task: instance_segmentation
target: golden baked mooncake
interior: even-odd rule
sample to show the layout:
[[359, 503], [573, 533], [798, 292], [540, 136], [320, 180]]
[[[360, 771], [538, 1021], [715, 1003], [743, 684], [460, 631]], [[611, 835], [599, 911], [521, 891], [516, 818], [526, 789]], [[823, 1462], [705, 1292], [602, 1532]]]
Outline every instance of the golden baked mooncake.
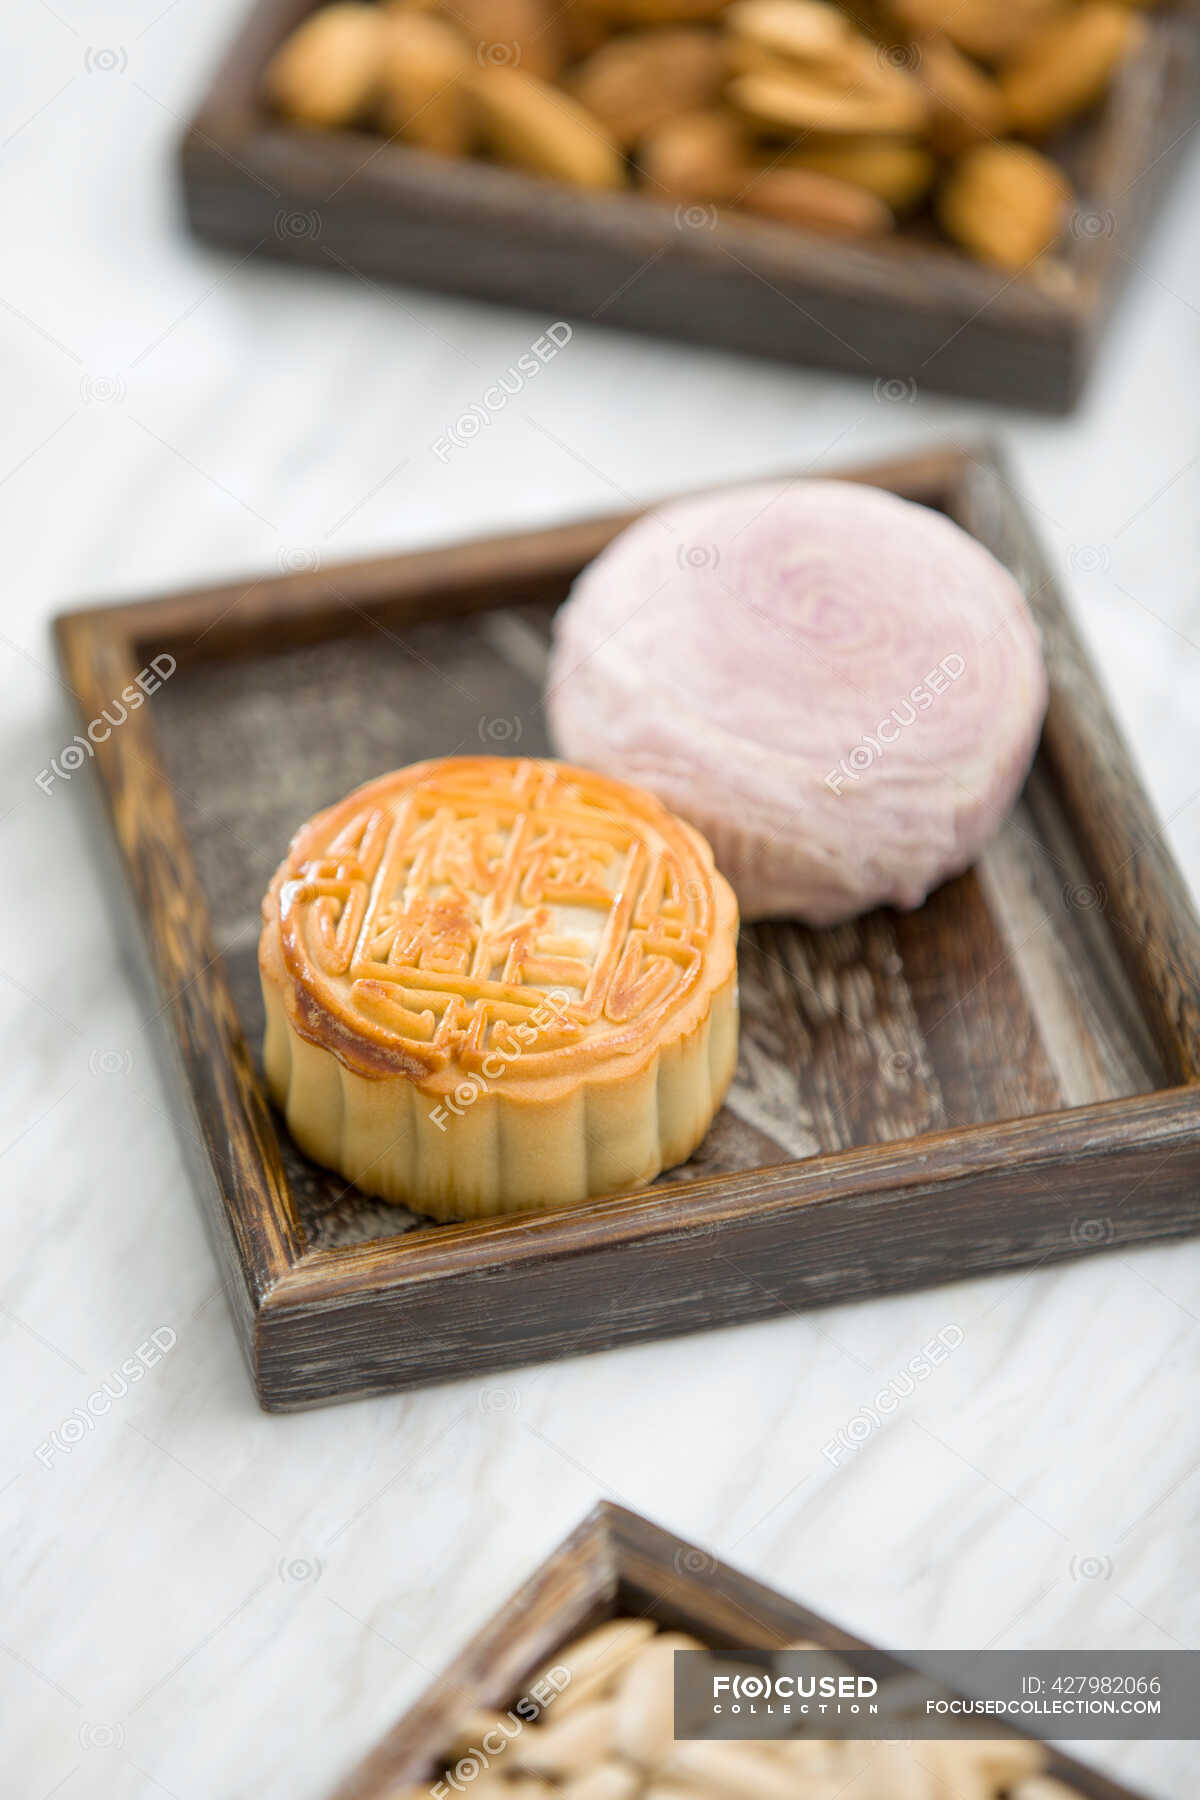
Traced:
[[429, 761], [379, 777], [309, 822], [297, 834], [264, 899], [259, 958], [267, 1021], [264, 1056], [268, 1085], [301, 1149], [367, 1191], [440, 1220], [558, 1206], [635, 1186], [688, 1157], [703, 1138], [733, 1075], [737, 1049], [736, 903], [703, 838], [651, 796], [625, 783], [552, 761], [483, 756]]

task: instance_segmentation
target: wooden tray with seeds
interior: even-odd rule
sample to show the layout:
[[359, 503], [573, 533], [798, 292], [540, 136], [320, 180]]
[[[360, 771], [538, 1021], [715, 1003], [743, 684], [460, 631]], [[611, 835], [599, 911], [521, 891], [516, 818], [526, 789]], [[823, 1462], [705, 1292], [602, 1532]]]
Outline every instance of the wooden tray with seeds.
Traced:
[[[575, 1640], [610, 1619], [648, 1620], [661, 1629], [686, 1633], [720, 1654], [779, 1649], [801, 1642], [830, 1651], [881, 1683], [905, 1673], [908, 1666], [633, 1512], [603, 1501], [473, 1638], [455, 1661], [339, 1787], [331, 1800], [418, 1800], [454, 1790], [438, 1783], [451, 1745], [465, 1718], [483, 1730], [482, 1713], [510, 1708], [531, 1691], [529, 1684]], [[1048, 1750], [1044, 1774], [1081, 1800], [1134, 1800], [1133, 1791], [1058, 1751]], [[506, 1771], [497, 1754], [478, 1790], [494, 1794]], [[919, 1759], [902, 1792], [933, 1792]], [[507, 1732], [502, 1742], [509, 1761], [520, 1760], [521, 1735]], [[660, 1790], [652, 1782], [646, 1791], [676, 1794], [684, 1790], [668, 1781]], [[459, 1789], [470, 1794], [472, 1775], [465, 1772]], [[977, 1778], [968, 1791], [982, 1798], [985, 1788]], [[545, 1729], [553, 1728], [553, 1701], [546, 1709]], [[807, 1780], [792, 1789], [793, 1793], [814, 1793]], [[463, 1767], [483, 1773], [478, 1756]], [[871, 1794], [891, 1791], [867, 1782]], [[859, 1791], [857, 1781], [843, 1791]]]
[[1053, 694], [1040, 750], [1018, 809], [981, 863], [906, 916], [884, 911], [825, 932], [766, 922], [741, 933], [742, 1045], [736, 1084], [696, 1158], [643, 1191], [549, 1214], [440, 1226], [367, 1199], [303, 1158], [265, 1098], [258, 1060], [263, 1020], [256, 962], [260, 898], [295, 826], [375, 773], [465, 748], [547, 753], [539, 689], [551, 615], [577, 573], [628, 520], [627, 516], [61, 616], [58, 652], [84, 721], [95, 719], [151, 656], [171, 655], [179, 666], [155, 697], [96, 747], [95, 764], [180, 1084], [180, 1118], [259, 1398], [271, 1410], [394, 1389], [846, 1299], [1200, 1229], [1200, 925], [1084, 652], [1001, 466], [988, 451], [945, 450], [851, 474], [946, 511], [1018, 573], [1044, 631]]
[[267, 60], [318, 0], [257, 0], [190, 124], [180, 151], [186, 217], [196, 235], [241, 252], [262, 253], [373, 281], [383, 278], [536, 309], [540, 330], [559, 315], [874, 377], [879, 398], [904, 400], [929, 387], [1060, 413], [1077, 401], [1106, 320], [1195, 120], [1200, 84], [1200, 38], [1191, 12], [1148, 17], [1144, 46], [1124, 65], [1099, 112], [1051, 148], [1071, 179], [1079, 204], [1054, 259], [1015, 274], [985, 267], [940, 242], [920, 222], [887, 239], [846, 241], [790, 225], [676, 204], [633, 191], [588, 192], [489, 163], [443, 157], [360, 131], [310, 131], [272, 116], [260, 97]]

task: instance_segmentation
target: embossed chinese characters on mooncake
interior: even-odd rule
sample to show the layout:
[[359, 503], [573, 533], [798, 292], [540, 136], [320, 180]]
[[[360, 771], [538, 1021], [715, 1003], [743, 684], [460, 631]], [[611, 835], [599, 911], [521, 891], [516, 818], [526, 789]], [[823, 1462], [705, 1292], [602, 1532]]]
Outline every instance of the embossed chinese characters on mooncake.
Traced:
[[426, 763], [380, 777], [300, 830], [264, 901], [260, 961], [267, 1015], [265, 1062], [270, 1089], [302, 1150], [370, 1192], [441, 1219], [546, 1207], [638, 1185], [692, 1153], [720, 1104], [736, 1059], [736, 904], [702, 837], [639, 789], [561, 763], [475, 756]]

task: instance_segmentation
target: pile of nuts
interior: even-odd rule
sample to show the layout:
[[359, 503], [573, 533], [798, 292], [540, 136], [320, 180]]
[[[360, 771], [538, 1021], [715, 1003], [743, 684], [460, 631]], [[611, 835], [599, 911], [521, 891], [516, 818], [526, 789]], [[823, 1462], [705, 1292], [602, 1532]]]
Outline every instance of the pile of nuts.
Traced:
[[1009, 271], [1025, 268], [1062, 234], [1074, 196], [1059, 166], [1033, 145], [1096, 104], [1143, 34], [1134, 0], [849, 0], [845, 8], [819, 0], [382, 0], [336, 0], [310, 15], [276, 52], [266, 73], [266, 97], [280, 115], [317, 128], [368, 127], [442, 156], [480, 156], [585, 188], [616, 189], [630, 184], [689, 209], [731, 207], [779, 221], [857, 237], [877, 236], [927, 202], [944, 232], [975, 257]]
[[842, 1742], [812, 1739], [711, 1741], [674, 1739], [674, 1653], [704, 1648], [697, 1640], [679, 1632], [659, 1630], [647, 1619], [616, 1618], [573, 1643], [528, 1683], [527, 1696], [506, 1714], [479, 1712], [467, 1716], [446, 1748], [446, 1766], [439, 1779], [397, 1795], [397, 1800], [448, 1800], [467, 1792], [473, 1800], [838, 1800], [1002, 1800], [1082, 1800], [1077, 1791], [1043, 1772], [1048, 1758], [1041, 1744], [1022, 1738], [944, 1742]]

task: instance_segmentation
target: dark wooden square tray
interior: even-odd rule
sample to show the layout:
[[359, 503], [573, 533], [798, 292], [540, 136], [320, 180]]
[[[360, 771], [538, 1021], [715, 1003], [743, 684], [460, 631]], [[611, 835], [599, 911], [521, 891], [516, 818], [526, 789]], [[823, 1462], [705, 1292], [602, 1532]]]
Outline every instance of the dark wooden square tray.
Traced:
[[743, 1049], [733, 1091], [695, 1160], [641, 1192], [550, 1214], [440, 1227], [367, 1199], [301, 1157], [266, 1101], [257, 1061], [263, 1020], [255, 960], [260, 897], [297, 824], [368, 777], [410, 761], [472, 747], [545, 753], [539, 678], [552, 608], [626, 517], [65, 615], [56, 623], [60, 656], [83, 720], [95, 719], [152, 655], [171, 654], [179, 667], [155, 697], [96, 747], [95, 760], [186, 1110], [181, 1120], [260, 1400], [272, 1410], [421, 1384], [856, 1296], [1189, 1232], [1200, 1222], [1200, 988], [1200, 926], [1051, 577], [994, 457], [952, 449], [857, 473], [948, 512], [1019, 573], [1044, 630], [1053, 693], [1040, 752], [1015, 815], [981, 864], [907, 916], [882, 911], [830, 931], [767, 922], [742, 932]]
[[583, 193], [498, 166], [442, 158], [359, 132], [310, 132], [275, 119], [261, 104], [262, 74], [270, 54], [317, 0], [256, 0], [186, 132], [180, 162], [188, 221], [198, 236], [237, 249], [534, 308], [541, 320], [563, 315], [896, 381], [899, 396], [935, 388], [1052, 411], [1068, 411], [1079, 395], [1103, 324], [1193, 122], [1200, 88], [1200, 43], [1191, 13], [1149, 18], [1146, 44], [1121, 72], [1098, 115], [1057, 148], [1075, 183], [1080, 206], [1052, 263], [1011, 276], [909, 231], [873, 246], [728, 214], [717, 218], [637, 194]]
[[[647, 1617], [663, 1628], [686, 1631], [719, 1653], [782, 1647], [804, 1640], [838, 1653], [871, 1653], [870, 1672], [882, 1680], [906, 1665], [637, 1514], [603, 1501], [468, 1644], [463, 1652], [338, 1789], [332, 1800], [401, 1800], [437, 1777], [449, 1741], [463, 1717], [477, 1708], [502, 1709], [514, 1704], [531, 1676], [575, 1637], [612, 1616]], [[1065, 1755], [1050, 1750], [1046, 1769], [1089, 1800], [1138, 1800], [1132, 1791]]]

